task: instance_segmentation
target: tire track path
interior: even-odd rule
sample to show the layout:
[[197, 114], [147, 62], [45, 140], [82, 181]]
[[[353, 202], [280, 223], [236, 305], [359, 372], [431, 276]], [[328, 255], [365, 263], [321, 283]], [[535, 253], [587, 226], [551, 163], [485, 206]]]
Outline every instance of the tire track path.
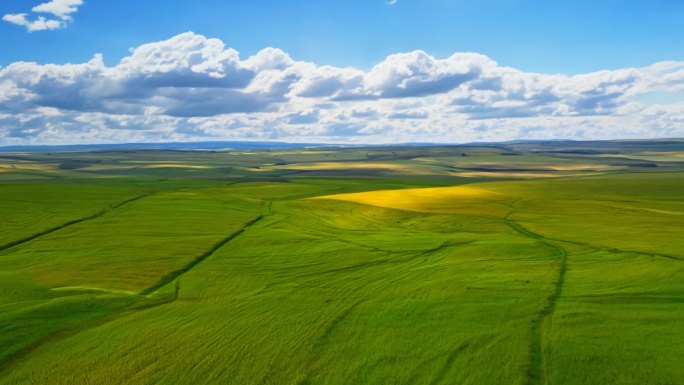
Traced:
[[[134, 295], [138, 300], [133, 299], [131, 303], [114, 310], [105, 315], [93, 318], [82, 323], [70, 326], [53, 332], [12, 354], [0, 360], [0, 379], [10, 373], [13, 366], [19, 364], [21, 360], [43, 346], [60, 341], [88, 330], [105, 325], [109, 323], [144, 310], [172, 303], [178, 299], [180, 287], [180, 283], [176, 279], [192, 269], [212, 255], [218, 250], [233, 240], [266, 217], [272, 214], [271, 205], [269, 201], [268, 213], [259, 215], [219, 242], [210, 249], [181, 268], [170, 273], [163, 277], [155, 284]], [[88, 217], [73, 222], [79, 223], [103, 215], [107, 212], [152, 194], [147, 193], [117, 204]], [[168, 297], [155, 298], [147, 296], [176, 280], [173, 294]], [[35, 235], [32, 239], [39, 238]], [[67, 227], [63, 225], [59, 228]]]
[[547, 369], [547, 364], [544, 341], [546, 333], [550, 330], [552, 322], [552, 317], [556, 307], [557, 302], [562, 293], [567, 269], [567, 251], [557, 243], [527, 229], [518, 223], [508, 219], [504, 219], [504, 223], [519, 234], [534, 240], [555, 250], [560, 260], [560, 265], [558, 271], [556, 280], [553, 285], [553, 289], [547, 300], [546, 304], [534, 317], [532, 329], [532, 341], [530, 351], [530, 359], [527, 376], [527, 385], [533, 385], [548, 384], [548, 379], [546, 375]]
[[0, 253], [42, 237], [56, 232], [66, 228], [77, 224], [95, 219], [121, 207], [139, 200], [154, 194], [154, 192], [148, 192], [131, 198], [110, 206], [93, 214], [78, 219], [72, 220], [62, 224], [42, 231], [24, 238], [10, 242], [4, 245], [0, 246]]
[[261, 214], [247, 223], [241, 228], [231, 234], [218, 242], [211, 248], [185, 265], [178, 269], [169, 273], [161, 278], [157, 283], [141, 291], [139, 295], [149, 295], [177, 279], [201, 263], [214, 254], [220, 249], [266, 217], [268, 215]]
[[62, 340], [78, 334], [87, 330], [102, 326], [114, 321], [141, 311], [170, 303], [176, 300], [176, 296], [169, 298], [162, 298], [147, 302], [139, 302], [132, 299], [131, 304], [112, 311], [106, 314], [90, 318], [80, 323], [72, 325], [66, 327], [52, 332], [43, 337], [11, 354], [0, 359], [0, 379], [11, 372], [12, 367], [20, 363], [22, 359], [28, 356], [42, 346]]

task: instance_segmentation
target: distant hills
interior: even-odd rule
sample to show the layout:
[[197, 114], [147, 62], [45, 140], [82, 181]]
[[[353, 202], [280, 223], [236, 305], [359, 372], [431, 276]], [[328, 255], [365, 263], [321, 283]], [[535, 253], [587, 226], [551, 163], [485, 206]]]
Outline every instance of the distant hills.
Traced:
[[138, 150], [201, 151], [291, 149], [319, 147], [387, 147], [391, 148], [402, 147], [453, 147], [491, 146], [526, 151], [533, 151], [589, 154], [595, 152], [653, 151], [684, 151], [684, 139], [670, 139], [605, 140], [578, 141], [570, 140], [521, 140], [505, 142], [479, 142], [459, 144], [433, 143], [375, 144], [360, 144], [356, 145], [344, 144], [307, 143], [240, 141], [168, 142], [150, 143], [92, 144], [64, 145], [32, 145], [0, 146], [0, 152], [25, 152], [78, 151], [117, 150], [119, 151]]

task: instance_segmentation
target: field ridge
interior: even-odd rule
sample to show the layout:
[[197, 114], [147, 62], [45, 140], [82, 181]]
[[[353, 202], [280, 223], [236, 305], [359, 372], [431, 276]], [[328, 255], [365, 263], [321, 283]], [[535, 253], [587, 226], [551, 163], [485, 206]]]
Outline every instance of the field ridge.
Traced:
[[12, 241], [4, 245], [0, 246], [0, 252], [2, 252], [36, 239], [53, 233], [73, 225], [98, 218], [105, 214], [123, 206], [154, 194], [154, 192], [148, 192], [128, 199], [115, 204], [114, 205], [110, 204], [108, 208], [103, 209], [97, 212], [84, 217], [69, 221], [57, 226], [39, 232], [18, 240]]
[[[221, 248], [233, 240], [266, 217], [263, 213], [249, 221], [242, 227], [218, 242], [211, 248], [182, 267], [169, 273], [161, 278], [157, 283], [141, 291], [139, 295], [147, 295], [151, 294], [175, 280], [192, 269], [212, 255]], [[177, 296], [178, 287], [176, 287], [176, 294]]]
[[533, 239], [556, 250], [560, 258], [560, 264], [556, 281], [554, 283], [552, 292], [549, 296], [545, 305], [535, 316], [533, 322], [532, 333], [531, 355], [528, 373], [527, 384], [532, 385], [547, 384], [546, 367], [546, 363], [544, 351], [544, 338], [545, 330], [551, 327], [551, 319], [558, 300], [561, 296], [567, 270], [567, 251], [557, 243], [548, 239], [541, 235], [527, 229], [518, 223], [509, 219], [504, 219], [505, 223], [512, 229], [523, 236]]
[[168, 299], [162, 298], [158, 302], [156, 299], [152, 302], [142, 303], [138, 300], [142, 299], [137, 293], [131, 296], [133, 302], [129, 304], [102, 315], [94, 317], [88, 320], [56, 331], [7, 356], [0, 358], [0, 378], [4, 377], [14, 365], [19, 363], [22, 359], [28, 356], [41, 347], [51, 343], [55, 343], [88, 330], [102, 326], [126, 316], [134, 314], [142, 310], [148, 309], [174, 302], [178, 296], [174, 296]]
[[566, 243], [589, 248], [594, 250], [603, 251], [611, 253], [626, 254], [638, 254], [648, 256], [654, 258], [662, 258], [676, 261], [680, 262], [684, 262], [684, 259], [673, 255], [639, 250], [635, 250], [619, 249], [614, 247], [608, 246], [602, 246], [585, 242], [575, 241], [562, 239], [548, 238], [546, 239], [552, 240], [558, 242]]

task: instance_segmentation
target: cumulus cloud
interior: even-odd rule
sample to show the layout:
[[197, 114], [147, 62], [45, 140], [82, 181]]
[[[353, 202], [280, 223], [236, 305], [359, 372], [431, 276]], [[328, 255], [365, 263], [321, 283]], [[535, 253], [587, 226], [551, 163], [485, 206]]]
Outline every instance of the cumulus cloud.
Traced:
[[416, 51], [409, 53], [393, 54], [370, 70], [365, 77], [364, 82], [366, 92], [377, 97], [393, 98], [402, 97], [414, 97], [442, 93], [452, 90], [461, 85], [478, 78], [486, 67], [495, 65], [493, 61], [483, 55], [466, 53], [462, 54], [455, 54], [447, 59], [439, 60], [422, 51]]
[[83, 0], [53, 0], [35, 6], [31, 9], [34, 14], [48, 14], [48, 17], [40, 15], [36, 16], [31, 19], [27, 13], [10, 14], [6, 14], [1, 18], [5, 21], [16, 25], [25, 27], [29, 32], [47, 30], [52, 30], [66, 27], [68, 23], [72, 21], [72, 14], [76, 13], [81, 5], [83, 5]]
[[290, 124], [308, 124], [317, 123], [319, 120], [319, 111], [315, 110], [310, 111], [300, 112], [291, 114], [286, 117], [286, 122]]
[[[446, 58], [436, 58], [422, 50], [391, 55], [367, 71], [297, 61], [280, 49], [266, 48], [246, 59], [219, 40], [189, 32], [133, 48], [117, 65], [107, 66], [100, 54], [85, 63], [58, 65], [18, 61], [0, 69], [0, 139], [3, 143], [44, 142], [73, 142], [99, 140], [185, 140], [194, 138], [239, 139], [370, 142], [506, 140], [527, 137], [566, 137], [587, 138], [684, 135], [684, 106], [681, 102], [663, 106], [639, 102], [644, 95], [684, 93], [684, 62], [664, 62], [645, 67], [603, 71], [572, 76], [531, 73], [503, 66], [478, 53], [457, 53]], [[54, 1], [39, 6], [41, 10], [65, 21], [77, 10], [80, 1]]]
[[43, 16], [39, 16], [33, 20], [29, 20], [26, 13], [21, 13], [19, 14], [7, 14], [2, 17], [2, 20], [16, 25], [25, 27], [29, 32], [37, 31], [58, 29], [64, 27], [64, 22], [62, 21], [51, 19], [47, 19]]
[[395, 112], [388, 115], [389, 118], [394, 119], [427, 119], [428, 117], [428, 113], [423, 111], [408, 111], [406, 112]]
[[79, 7], [83, 4], [83, 0], [53, 0], [46, 3], [40, 4], [32, 8], [32, 11], [38, 13], [48, 13], [53, 15], [63, 20], [70, 20], [72, 14], [77, 12]]

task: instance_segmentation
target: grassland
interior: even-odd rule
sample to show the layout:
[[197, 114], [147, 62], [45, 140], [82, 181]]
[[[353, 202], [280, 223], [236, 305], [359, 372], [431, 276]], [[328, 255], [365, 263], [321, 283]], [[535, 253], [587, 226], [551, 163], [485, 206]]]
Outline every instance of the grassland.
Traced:
[[483, 146], [197, 151], [150, 150], [0, 153], [0, 384], [601, 384], [684, 384], [684, 179], [684, 141], [652, 142], [542, 143]]

